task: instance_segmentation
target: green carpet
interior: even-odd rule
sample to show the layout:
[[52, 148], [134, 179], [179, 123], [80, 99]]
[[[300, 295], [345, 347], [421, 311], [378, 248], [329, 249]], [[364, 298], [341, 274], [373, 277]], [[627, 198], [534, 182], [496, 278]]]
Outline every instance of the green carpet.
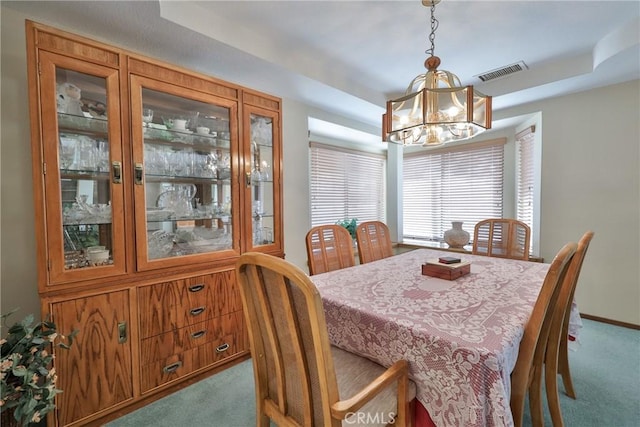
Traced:
[[106, 424], [107, 427], [139, 427], [143, 426], [166, 427], [189, 426], [234, 427], [248, 427], [255, 426], [255, 403], [253, 369], [251, 360], [247, 360], [215, 375], [192, 385]]
[[[564, 389], [560, 376], [558, 378], [560, 401], [564, 423], [569, 427], [640, 427], [640, 331], [583, 319], [584, 326], [580, 332], [580, 343], [569, 345], [575, 350], [569, 352], [569, 362], [577, 399], [573, 400], [564, 394]], [[546, 397], [543, 389], [545, 416], [545, 425], [552, 425], [546, 402]], [[524, 426], [532, 426], [527, 405], [525, 411]]]
[[[567, 427], [640, 427], [640, 331], [618, 327], [583, 319], [584, 326], [581, 331], [580, 342], [569, 355], [571, 369], [577, 400], [567, 398], [560, 380], [559, 389], [564, 422]], [[109, 423], [107, 427], [138, 427], [142, 426], [167, 427], [194, 425], [217, 427], [255, 427], [255, 401], [252, 364], [249, 360], [168, 396]], [[525, 413], [524, 426], [531, 426], [528, 406]], [[545, 405], [545, 424], [551, 425], [550, 415]]]

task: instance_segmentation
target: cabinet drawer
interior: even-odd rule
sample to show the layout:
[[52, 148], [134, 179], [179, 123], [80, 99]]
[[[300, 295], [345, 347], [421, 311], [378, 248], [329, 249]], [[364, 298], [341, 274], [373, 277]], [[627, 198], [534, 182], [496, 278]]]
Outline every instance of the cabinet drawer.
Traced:
[[[234, 355], [247, 350], [246, 341], [243, 333], [242, 312], [228, 314], [218, 321], [213, 330], [206, 330], [206, 334], [198, 339], [192, 339], [189, 333], [193, 328], [189, 327], [173, 332], [144, 340], [142, 344], [141, 390], [145, 392], [173, 380], [177, 379]], [[174, 354], [165, 355], [175, 350]], [[207, 335], [213, 339], [206, 339]], [[211, 322], [203, 322], [204, 325]], [[199, 339], [205, 340], [200, 343]]]
[[174, 281], [143, 287], [139, 290], [138, 303], [140, 314], [140, 331], [142, 339], [187, 326], [242, 309], [241, 302], [235, 279], [235, 272], [231, 270], [223, 272], [181, 280]]
[[155, 362], [161, 361], [181, 352], [204, 345], [211, 345], [215, 347], [225, 344], [222, 337], [233, 336], [242, 336], [244, 318], [242, 312], [235, 312], [191, 325], [141, 340], [141, 351], [140, 358], [142, 366]]

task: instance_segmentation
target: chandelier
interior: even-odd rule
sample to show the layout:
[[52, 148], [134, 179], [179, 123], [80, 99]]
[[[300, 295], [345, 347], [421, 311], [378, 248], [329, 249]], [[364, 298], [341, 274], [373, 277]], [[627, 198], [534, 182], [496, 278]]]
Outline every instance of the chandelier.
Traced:
[[434, 45], [435, 33], [439, 23], [434, 14], [436, 5], [441, 0], [422, 0], [422, 5], [430, 7], [431, 17], [430, 48], [424, 52], [430, 55], [424, 63], [427, 72], [419, 75], [412, 80], [403, 96], [397, 99], [387, 101], [386, 111], [382, 119], [383, 140], [399, 144], [408, 145], [436, 146], [452, 141], [467, 139], [491, 128], [491, 97], [474, 90], [473, 86], [462, 86], [458, 77], [451, 72], [436, 70], [440, 63], [440, 58], [434, 55]]

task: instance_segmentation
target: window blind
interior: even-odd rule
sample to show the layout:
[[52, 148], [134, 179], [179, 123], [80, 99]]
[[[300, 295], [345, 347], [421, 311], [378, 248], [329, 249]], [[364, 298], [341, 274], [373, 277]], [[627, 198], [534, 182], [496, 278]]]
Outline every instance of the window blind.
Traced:
[[463, 228], [473, 236], [474, 227], [477, 222], [485, 218], [502, 217], [503, 209], [504, 139], [477, 144], [439, 149], [416, 153], [406, 154], [403, 158], [403, 239], [408, 240], [442, 241], [444, 232], [452, 227], [451, 221], [463, 221]]
[[517, 219], [525, 223], [533, 230], [534, 183], [535, 172], [534, 169], [534, 136], [535, 128], [533, 126], [516, 135], [517, 148], [517, 192], [516, 196], [517, 208]]
[[312, 142], [310, 146], [310, 188], [311, 210], [311, 225], [333, 224], [340, 220], [346, 219], [357, 218], [358, 222], [374, 220], [385, 221], [386, 185], [386, 159], [380, 155], [335, 147]]

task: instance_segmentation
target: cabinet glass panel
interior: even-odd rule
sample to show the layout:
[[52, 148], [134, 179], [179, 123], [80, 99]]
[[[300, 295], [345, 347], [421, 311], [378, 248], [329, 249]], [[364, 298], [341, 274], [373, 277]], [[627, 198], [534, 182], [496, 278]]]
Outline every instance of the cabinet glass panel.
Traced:
[[65, 270], [108, 265], [112, 264], [113, 236], [111, 196], [110, 153], [106, 109], [107, 104], [106, 79], [62, 68], [56, 68], [56, 104], [59, 136], [58, 159], [62, 208], [62, 215]]
[[135, 179], [141, 180], [144, 173], [148, 255], [149, 260], [232, 249], [232, 215], [230, 129], [228, 108], [188, 99], [143, 87], [142, 92], [142, 119], [144, 146], [144, 171], [136, 170]]
[[274, 243], [274, 192], [273, 169], [273, 122], [271, 118], [258, 115], [252, 113], [250, 117], [251, 129], [251, 185], [252, 207], [252, 241], [254, 247]]

